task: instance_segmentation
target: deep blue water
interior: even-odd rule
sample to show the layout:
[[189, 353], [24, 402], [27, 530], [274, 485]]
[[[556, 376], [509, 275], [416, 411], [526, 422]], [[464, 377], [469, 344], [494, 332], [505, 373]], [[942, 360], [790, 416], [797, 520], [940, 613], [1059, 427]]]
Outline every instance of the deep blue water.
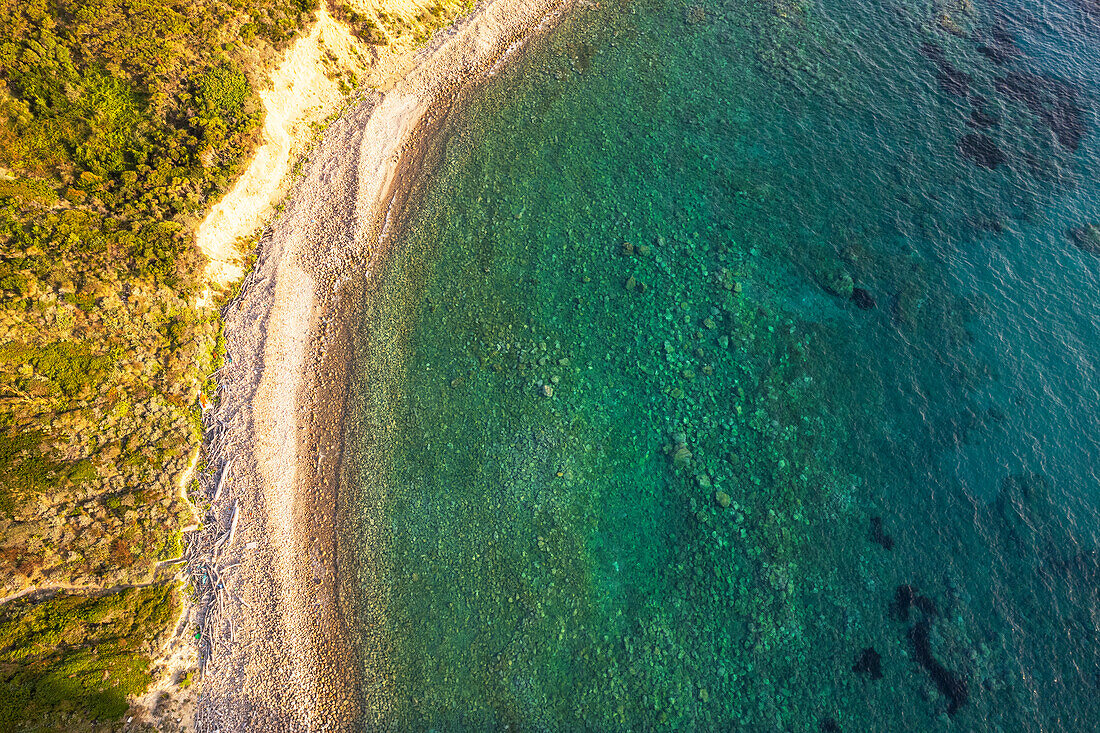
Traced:
[[359, 491], [348, 506], [349, 585], [363, 590], [364, 698], [371, 722], [401, 729], [963, 730], [1076, 731], [1100, 728], [1097, 364], [1100, 360], [1100, 240], [1079, 228], [1100, 220], [1096, 119], [1100, 12], [1087, 3], [893, 2], [643, 2], [586, 4], [458, 105], [447, 119], [363, 321], [358, 364], [363, 397], [354, 407]]

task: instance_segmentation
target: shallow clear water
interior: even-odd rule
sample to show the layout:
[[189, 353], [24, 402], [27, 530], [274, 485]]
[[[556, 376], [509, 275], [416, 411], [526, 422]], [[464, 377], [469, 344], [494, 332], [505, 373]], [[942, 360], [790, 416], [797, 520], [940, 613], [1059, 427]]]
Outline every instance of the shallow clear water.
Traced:
[[1094, 123], [1100, 20], [1078, 6], [1022, 3], [666, 2], [649, 0], [584, 6], [458, 106], [448, 120], [363, 320], [357, 368], [363, 386], [350, 443], [358, 468], [349, 502], [350, 584], [362, 588], [366, 678], [385, 672], [386, 724], [396, 729], [461, 729], [1090, 730], [1100, 726], [1098, 443], [1099, 256], [1076, 246], [1067, 229], [1100, 220]]

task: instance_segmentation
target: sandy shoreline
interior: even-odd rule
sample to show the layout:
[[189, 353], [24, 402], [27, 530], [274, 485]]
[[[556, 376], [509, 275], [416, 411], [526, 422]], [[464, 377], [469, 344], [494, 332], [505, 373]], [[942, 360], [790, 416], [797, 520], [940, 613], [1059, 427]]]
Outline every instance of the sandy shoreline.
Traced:
[[337, 576], [336, 509], [352, 326], [385, 249], [389, 222], [399, 211], [420, 168], [423, 146], [459, 88], [478, 81], [568, 5], [568, 0], [489, 0], [422, 50], [414, 67], [389, 92], [369, 94], [331, 125], [310, 157], [283, 214], [262, 241], [259, 262], [225, 316], [226, 346], [234, 361], [222, 373], [219, 408], [211, 420], [210, 478], [231, 460], [222, 494], [214, 509], [225, 529], [236, 505], [240, 522], [232, 543], [221, 546], [219, 577], [228, 592], [208, 627], [203, 649], [209, 653], [195, 726], [200, 730], [343, 730], [385, 721], [388, 707], [385, 660], [368, 653], [373, 680], [362, 680], [361, 651], [352, 642], [371, 630], [348, 630]]

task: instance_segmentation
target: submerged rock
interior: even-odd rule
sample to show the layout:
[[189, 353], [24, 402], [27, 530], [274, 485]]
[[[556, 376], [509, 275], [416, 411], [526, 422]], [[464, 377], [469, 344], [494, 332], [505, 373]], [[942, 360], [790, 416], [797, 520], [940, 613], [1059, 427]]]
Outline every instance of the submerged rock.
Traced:
[[1100, 225], [1091, 223], [1071, 228], [1066, 233], [1075, 247], [1083, 251], [1093, 254], [1100, 255]]
[[957, 143], [957, 148], [960, 154], [981, 168], [992, 170], [998, 166], [1007, 162], [1007, 157], [992, 139], [986, 135], [979, 133], [973, 133], [962, 136]]

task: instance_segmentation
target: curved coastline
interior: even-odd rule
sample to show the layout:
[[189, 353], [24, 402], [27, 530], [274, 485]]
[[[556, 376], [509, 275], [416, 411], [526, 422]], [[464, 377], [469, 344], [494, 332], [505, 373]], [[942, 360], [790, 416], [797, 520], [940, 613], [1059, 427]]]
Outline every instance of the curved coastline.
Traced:
[[[369, 94], [349, 107], [327, 130], [309, 159], [282, 216], [264, 237], [256, 266], [224, 316], [226, 347], [233, 360], [222, 373], [219, 408], [213, 418], [231, 471], [215, 511], [227, 527], [237, 506], [240, 527], [220, 553], [231, 573], [221, 576], [231, 599], [207, 629], [209, 654], [204, 670], [204, 687], [195, 722], [198, 730], [343, 730], [386, 719], [388, 686], [385, 656], [372, 629], [351, 629], [340, 600], [371, 603], [369, 616], [384, 622], [384, 609], [369, 588], [342, 586], [338, 557], [338, 492], [354, 323], [386, 247], [389, 234], [419, 172], [425, 146], [459, 90], [487, 76], [534, 34], [546, 29], [570, 4], [570, 0], [489, 0], [435, 39], [418, 57], [416, 64], [389, 92]], [[360, 660], [367, 659], [366, 681]]]

